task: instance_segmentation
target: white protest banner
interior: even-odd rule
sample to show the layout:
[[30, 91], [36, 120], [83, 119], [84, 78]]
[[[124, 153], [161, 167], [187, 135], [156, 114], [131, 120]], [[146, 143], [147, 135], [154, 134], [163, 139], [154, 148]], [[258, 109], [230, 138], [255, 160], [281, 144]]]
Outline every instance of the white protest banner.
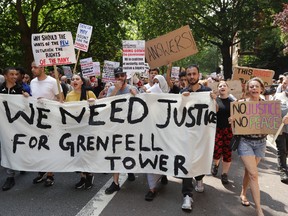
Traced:
[[145, 44], [145, 56], [150, 68], [154, 68], [162, 66], [184, 58], [192, 55], [198, 52], [198, 50], [191, 31], [190, 27], [187, 25], [169, 33], [148, 41]]
[[88, 25], [80, 23], [79, 23], [76, 36], [75, 43], [74, 45], [76, 50], [77, 49], [85, 52], [89, 51], [88, 50], [90, 39], [92, 34], [93, 26]]
[[80, 65], [82, 74], [84, 77], [95, 76], [95, 72], [93, 70], [93, 64], [92, 57], [88, 57], [90, 58], [80, 59]]
[[32, 34], [31, 38], [32, 46], [33, 53], [35, 62], [37, 66], [43, 66], [64, 65], [76, 63], [75, 52], [73, 44], [73, 40], [71, 32], [52, 32], [50, 33], [46, 33]]
[[44, 99], [26, 98], [21, 95], [0, 95], [0, 118], [1, 124], [6, 126], [0, 128], [1, 149], [2, 153], [1, 165], [15, 170], [38, 171], [68, 172], [81, 171], [85, 172], [156, 173], [181, 177], [191, 177], [203, 174], [209, 174], [212, 162], [216, 125], [216, 107], [208, 92], [198, 92], [186, 97], [174, 94], [140, 94], [134, 97], [129, 94], [105, 98], [96, 101], [94, 105], [89, 106], [87, 101], [61, 103]]
[[72, 71], [70, 67], [71, 66], [62, 66], [62, 68], [66, 77], [69, 79], [71, 79], [73, 75]]
[[254, 77], [258, 77], [262, 79], [264, 83], [265, 87], [266, 86], [272, 85], [272, 80], [275, 73], [273, 70], [261, 69], [257, 68], [241, 67], [234, 67], [232, 76], [232, 80], [240, 80], [242, 84], [246, 84], [247, 81]]
[[101, 74], [100, 66], [100, 62], [93, 62], [93, 72], [95, 76], [100, 76]]
[[120, 62], [116, 62], [110, 61], [105, 60], [104, 63], [102, 78], [103, 82], [115, 82], [114, 71], [114, 69], [120, 66]]
[[237, 102], [232, 102], [230, 105], [230, 109], [231, 115], [235, 119], [234, 124], [235, 131], [234, 134], [264, 134], [276, 134], [276, 133], [282, 122], [281, 109], [281, 105], [280, 101], [241, 101]]
[[123, 48], [122, 52], [123, 58], [123, 71], [127, 73], [128, 76], [132, 76], [132, 74], [137, 73], [141, 73], [146, 70], [145, 69], [145, 41], [143, 40], [123, 40], [122, 42]]

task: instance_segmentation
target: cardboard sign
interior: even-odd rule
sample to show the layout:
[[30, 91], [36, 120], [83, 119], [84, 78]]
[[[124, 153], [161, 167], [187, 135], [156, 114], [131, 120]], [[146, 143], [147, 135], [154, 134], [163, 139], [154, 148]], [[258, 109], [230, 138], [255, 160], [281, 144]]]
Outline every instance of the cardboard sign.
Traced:
[[249, 134], [276, 134], [276, 133], [282, 122], [281, 111], [281, 106], [280, 101], [242, 101], [240, 102], [232, 102], [230, 106], [231, 110], [231, 116], [235, 118], [234, 125], [235, 129], [234, 134], [242, 135]]
[[55, 32], [51, 33], [32, 34], [31, 39], [33, 53], [36, 66], [43, 66], [63, 65], [72, 64], [76, 63], [75, 52], [71, 32]]
[[146, 59], [149, 64], [150, 68], [160, 67], [167, 64], [184, 58], [192, 55], [198, 52], [192, 33], [189, 26], [187, 25], [169, 33], [152, 40], [146, 42], [145, 47], [145, 55]]
[[[241, 99], [243, 93], [242, 92], [242, 88], [241, 81], [239, 80], [233, 80], [229, 81], [226, 81], [226, 82], [228, 85], [229, 90], [229, 94], [233, 95], [236, 99]], [[218, 91], [218, 87], [217, 87], [219, 83], [220, 82], [214, 82], [212, 83], [208, 82], [208, 87], [210, 87], [213, 91], [215, 91], [213, 90]]]
[[272, 80], [274, 76], [275, 72], [273, 70], [261, 69], [256, 68], [240, 67], [234, 67], [232, 76], [232, 80], [240, 80], [242, 84], [247, 84], [245, 83], [254, 77], [258, 77], [262, 79], [264, 83], [265, 87], [266, 86], [272, 85]]
[[1, 124], [6, 126], [0, 128], [0, 138], [2, 155], [1, 162], [2, 166], [16, 170], [37, 171], [69, 172], [80, 171], [84, 172], [115, 173], [154, 173], [172, 176], [189, 177], [210, 173], [213, 155], [216, 125], [216, 108], [208, 92], [198, 92], [186, 97], [178, 94], [139, 94], [135, 96], [127, 94], [96, 100], [94, 104], [90, 104], [86, 101], [81, 101], [61, 103], [45, 99], [27, 98], [21, 95], [0, 95], [0, 118]]
[[123, 47], [122, 53], [123, 57], [123, 71], [127, 73], [127, 75], [131, 77], [132, 74], [137, 73], [143, 73], [144, 70], [145, 72], [145, 41], [143, 40], [124, 40], [122, 41]]
[[79, 23], [76, 36], [75, 43], [74, 45], [76, 50], [77, 49], [86, 52], [88, 51], [89, 44], [92, 33], [93, 28], [92, 26], [80, 23]]

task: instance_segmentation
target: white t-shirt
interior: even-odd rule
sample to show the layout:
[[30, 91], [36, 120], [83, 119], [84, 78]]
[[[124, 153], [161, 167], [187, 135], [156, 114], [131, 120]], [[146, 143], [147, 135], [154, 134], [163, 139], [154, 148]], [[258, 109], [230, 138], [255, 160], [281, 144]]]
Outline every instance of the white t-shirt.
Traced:
[[[37, 98], [45, 98], [51, 100], [55, 100], [56, 102], [57, 98], [56, 95], [60, 94], [59, 93], [58, 90], [57, 83], [56, 79], [50, 76], [46, 76], [48, 77], [44, 80], [39, 81], [37, 77], [31, 80], [30, 86], [31, 90], [32, 97]], [[61, 93], [62, 91], [62, 89], [60, 84]]]

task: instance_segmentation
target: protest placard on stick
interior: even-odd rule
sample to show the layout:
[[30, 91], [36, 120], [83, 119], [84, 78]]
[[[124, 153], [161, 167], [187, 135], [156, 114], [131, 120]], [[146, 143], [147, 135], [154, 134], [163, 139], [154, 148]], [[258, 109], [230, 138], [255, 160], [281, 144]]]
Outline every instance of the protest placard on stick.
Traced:
[[180, 28], [169, 33], [148, 41], [145, 44], [145, 55], [146, 59], [149, 64], [150, 68], [159, 67], [184, 58], [192, 55], [197, 53], [198, 51], [197, 47], [190, 28], [187, 24], [186, 26]]

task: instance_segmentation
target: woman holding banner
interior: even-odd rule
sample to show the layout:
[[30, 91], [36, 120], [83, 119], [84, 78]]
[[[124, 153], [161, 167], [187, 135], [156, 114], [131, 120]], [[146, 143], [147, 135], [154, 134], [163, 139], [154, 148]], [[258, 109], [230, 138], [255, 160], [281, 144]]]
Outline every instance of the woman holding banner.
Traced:
[[215, 139], [215, 144], [213, 158], [213, 163], [211, 171], [212, 175], [215, 176], [217, 175], [221, 156], [222, 158], [222, 169], [221, 180], [222, 184], [229, 184], [228, 177], [228, 173], [231, 163], [232, 156], [232, 152], [230, 146], [230, 142], [233, 136], [232, 131], [231, 125], [229, 124], [228, 119], [230, 115], [230, 103], [235, 100], [229, 96], [229, 89], [228, 85], [226, 81], [220, 81], [217, 86], [219, 95], [216, 99], [218, 105], [217, 118], [217, 125]]
[[[250, 206], [250, 202], [248, 201], [246, 195], [249, 184], [251, 189], [253, 199], [254, 199], [256, 210], [258, 216], [264, 216], [261, 206], [260, 201], [260, 192], [258, 180], [258, 165], [261, 159], [265, 157], [266, 141], [266, 134], [250, 134], [248, 135], [241, 135], [240, 143], [237, 150], [239, 155], [242, 160], [245, 167], [245, 172], [243, 178], [242, 186], [242, 190], [240, 196], [242, 206]], [[248, 94], [248, 98], [241, 101], [261, 101], [260, 94], [265, 90], [263, 81], [259, 77], [255, 77], [251, 79], [246, 83], [246, 90]], [[232, 115], [229, 119], [230, 123], [234, 122], [234, 119]]]
[[[67, 94], [66, 98], [66, 102], [73, 101], [79, 101], [86, 100], [90, 103], [94, 104], [96, 98], [95, 94], [91, 91], [90, 90], [88, 91], [85, 84], [86, 82], [84, 78], [84, 77], [74, 74], [71, 80], [71, 85], [73, 88], [73, 90]], [[76, 189], [80, 189], [84, 187], [86, 189], [90, 189], [93, 185], [94, 177], [92, 173], [85, 172], [81, 172], [81, 178], [80, 180], [75, 186]]]

